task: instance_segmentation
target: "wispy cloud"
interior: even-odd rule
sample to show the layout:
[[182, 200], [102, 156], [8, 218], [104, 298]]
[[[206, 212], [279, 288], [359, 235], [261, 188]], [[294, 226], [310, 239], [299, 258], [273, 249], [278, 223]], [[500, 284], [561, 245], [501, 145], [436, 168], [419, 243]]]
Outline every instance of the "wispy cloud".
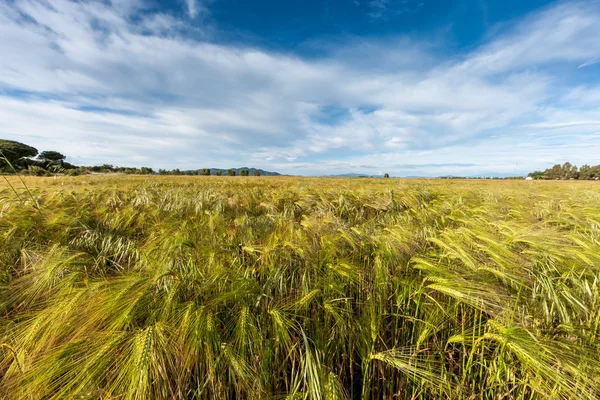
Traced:
[[546, 129], [554, 129], [575, 127], [588, 126], [600, 126], [600, 120], [591, 120], [587, 121], [573, 121], [553, 123], [540, 123], [525, 125], [526, 127]]
[[[421, 165], [423, 175], [468, 174], [525, 171], [568, 159], [574, 162], [594, 162], [600, 149], [600, 141], [582, 139], [597, 138], [600, 87], [572, 84], [564, 73], [600, 56], [600, 8], [597, 3], [562, 3], [507, 25], [501, 32], [470, 52], [448, 57], [436, 51], [443, 43], [427, 43], [409, 38], [355, 41], [332, 47], [325, 57], [309, 59], [242, 45], [219, 44], [187, 36], [180, 20], [171, 15], [145, 12], [143, 18], [129, 18], [139, 5], [96, 2], [18, 0], [0, 4], [0, 53], [11, 55], [0, 59], [0, 136], [67, 153], [79, 162], [180, 167], [250, 165], [295, 173], [358, 172], [368, 164], [394, 174], [415, 174], [411, 165]], [[201, 9], [187, 6], [190, 17], [198, 16]]]
[[374, 19], [387, 19], [389, 14], [405, 14], [417, 12], [419, 10], [426, 4], [419, 0], [370, 0], [368, 3], [370, 9], [369, 16]]
[[185, 0], [187, 7], [188, 15], [189, 13], [190, 18], [195, 19], [198, 14], [199, 8], [198, 4], [198, 0]]
[[600, 63], [600, 57], [596, 57], [596, 58], [591, 59], [578, 66], [578, 69], [584, 68], [590, 66]]
[[390, 0], [372, 0], [368, 3], [371, 9], [370, 16], [373, 18], [379, 18], [383, 16], [387, 10]]

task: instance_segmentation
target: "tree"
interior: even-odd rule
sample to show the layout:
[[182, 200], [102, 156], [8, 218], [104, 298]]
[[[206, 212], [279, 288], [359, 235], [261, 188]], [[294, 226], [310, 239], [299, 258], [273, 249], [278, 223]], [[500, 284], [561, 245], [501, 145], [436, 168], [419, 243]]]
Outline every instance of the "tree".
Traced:
[[588, 165], [586, 164], [582, 166], [581, 165], [579, 172], [579, 179], [589, 179], [590, 172], [592, 168]]
[[62, 167], [66, 170], [70, 169], [74, 169], [79, 168], [79, 167], [75, 165], [65, 161], [62, 162]]
[[592, 167], [591, 166], [588, 179], [591, 179], [600, 180], [600, 165], [597, 165]]
[[548, 179], [554, 180], [558, 179], [562, 179], [562, 168], [560, 164], [555, 164], [553, 167], [544, 171], [544, 176]]
[[41, 160], [52, 161], [62, 161], [66, 159], [66, 156], [56, 151], [42, 151], [37, 158]]
[[544, 172], [540, 171], [535, 171], [533, 172], [528, 174], [528, 177], [530, 177], [535, 180], [544, 179]]
[[154, 174], [154, 172], [152, 168], [148, 167], [141, 167], [140, 172], [141, 174], [148, 175]]
[[56, 151], [43, 151], [38, 155], [37, 159], [39, 160], [40, 164], [44, 168], [48, 170], [52, 169], [57, 172], [62, 168], [64, 160], [66, 159], [66, 156]]
[[563, 164], [562, 169], [562, 179], [577, 179], [579, 174], [577, 166], [573, 165], [569, 162], [567, 162]]
[[222, 172], [221, 170], [217, 170], [215, 173], [216, 176], [222, 176]]
[[247, 176], [249, 175], [249, 171], [247, 170], [241, 170], [240, 172], [240, 176]]
[[600, 177], [600, 165], [592, 166], [590, 166], [586, 164], [587, 165], [583, 165], [580, 169], [579, 175], [579, 179], [586, 180], [594, 180]]
[[256, 176], [260, 176], [261, 174], [259, 170], [254, 170], [253, 175]]
[[544, 171], [544, 176], [548, 179], [554, 179], [552, 180], [560, 179], [562, 180], [577, 179], [579, 175], [579, 172], [577, 167], [569, 162], [565, 162], [562, 166], [560, 164], [556, 164], [551, 168]]
[[387, 173], [385, 173], [384, 176], [384, 178], [390, 178], [390, 175]]
[[0, 139], [0, 159], [0, 167], [4, 167], [8, 165], [6, 160], [16, 168], [21, 168], [27, 165], [23, 162], [23, 158], [35, 157], [38, 153], [38, 150], [33, 147], [27, 145], [19, 142]]
[[227, 170], [227, 175], [230, 176], [236, 176], [236, 174], [235, 170], [231, 169]]
[[206, 168], [203, 168], [200, 173], [200, 175], [205, 176], [210, 176], [211, 174], [211, 173], [210, 169]]

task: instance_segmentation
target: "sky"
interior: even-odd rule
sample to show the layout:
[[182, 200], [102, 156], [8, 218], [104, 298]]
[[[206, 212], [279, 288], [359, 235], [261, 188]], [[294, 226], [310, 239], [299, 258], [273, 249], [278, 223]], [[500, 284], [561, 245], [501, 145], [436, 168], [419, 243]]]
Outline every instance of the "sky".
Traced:
[[208, 167], [225, 168], [247, 166], [296, 175], [364, 174], [402, 176], [466, 176], [519, 175], [569, 161], [574, 164], [600, 164], [600, 1], [478, 0], [103, 0], [0, 0], [0, 138], [20, 141], [42, 150], [59, 150], [77, 165], [111, 164], [121, 166], [192, 169]]

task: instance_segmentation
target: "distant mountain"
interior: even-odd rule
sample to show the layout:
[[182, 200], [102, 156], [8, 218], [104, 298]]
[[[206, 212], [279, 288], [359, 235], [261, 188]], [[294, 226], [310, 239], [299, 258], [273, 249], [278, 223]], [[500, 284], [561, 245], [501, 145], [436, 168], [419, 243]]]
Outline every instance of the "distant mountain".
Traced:
[[[244, 170], [248, 170], [251, 177], [254, 173], [257, 169], [259, 171], [261, 176], [280, 176], [281, 174], [277, 172], [267, 171], [262, 169], [250, 168], [246, 167], [242, 167], [240, 168], [231, 168], [236, 172], [236, 176], [239, 176], [241, 171]], [[221, 171], [221, 174], [226, 177], [228, 169], [226, 169], [210, 168], [211, 174], [211, 175], [215, 175], [216, 171]]]
[[524, 179], [526, 175], [517, 174], [495, 173], [489, 173], [482, 175], [464, 175], [460, 176], [454, 175], [446, 175], [436, 177], [439, 179]]
[[371, 175], [367, 174], [351, 173], [345, 173], [347, 174], [329, 175], [327, 176], [332, 177], [353, 177], [358, 178], [360, 177], [365, 178], [381, 178], [384, 176], [382, 175]]

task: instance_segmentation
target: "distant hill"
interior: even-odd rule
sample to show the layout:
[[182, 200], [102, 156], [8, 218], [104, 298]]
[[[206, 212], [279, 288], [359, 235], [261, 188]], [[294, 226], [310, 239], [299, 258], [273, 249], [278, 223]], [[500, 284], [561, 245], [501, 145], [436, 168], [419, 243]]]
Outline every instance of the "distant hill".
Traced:
[[346, 173], [348, 174], [329, 175], [329, 177], [353, 177], [360, 178], [358, 177], [369, 178], [381, 178], [384, 176], [382, 175], [372, 175], [366, 174], [350, 173]]
[[[244, 170], [248, 170], [251, 177], [254, 173], [254, 171], [258, 170], [259, 171], [261, 176], [280, 176], [281, 174], [277, 172], [267, 171], [262, 169], [250, 168], [246, 167], [242, 167], [240, 168], [231, 168], [236, 172], [236, 176], [239, 176], [241, 171]], [[210, 168], [211, 174], [212, 175], [216, 175], [214, 174], [218, 171], [222, 171], [221, 172], [223, 176], [227, 175], [227, 173], [228, 169], [227, 169]]]

